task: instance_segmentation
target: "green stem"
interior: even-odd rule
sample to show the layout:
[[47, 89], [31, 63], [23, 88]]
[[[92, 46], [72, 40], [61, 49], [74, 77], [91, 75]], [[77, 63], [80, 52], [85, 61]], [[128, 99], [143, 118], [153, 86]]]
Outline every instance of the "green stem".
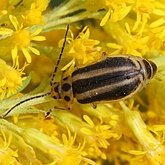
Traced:
[[61, 26], [68, 24], [69, 24], [80, 21], [86, 19], [95, 18], [99, 18], [99, 15], [101, 14], [97, 13], [90, 13], [87, 11], [88, 12], [84, 12], [70, 17], [65, 17], [61, 19], [56, 19], [56, 21], [51, 22], [51, 21], [47, 23], [46, 24], [45, 26], [41, 27], [43, 32], [50, 31], [56, 29], [57, 29]]
[[11, 123], [4, 119], [0, 119], [0, 127], [4, 127], [9, 130], [18, 134], [20, 134], [21, 133], [23, 129], [17, 126], [12, 123]]
[[105, 13], [104, 11], [93, 12], [87, 11], [83, 5], [84, 1], [80, 1], [72, 0], [65, 4], [60, 5], [60, 6], [55, 8], [44, 16], [45, 25], [32, 26], [31, 31], [35, 31], [36, 29], [41, 28], [43, 32], [47, 32], [53, 30], [62, 28], [67, 24], [69, 24], [77, 22], [88, 19], [101, 19], [102, 17]]

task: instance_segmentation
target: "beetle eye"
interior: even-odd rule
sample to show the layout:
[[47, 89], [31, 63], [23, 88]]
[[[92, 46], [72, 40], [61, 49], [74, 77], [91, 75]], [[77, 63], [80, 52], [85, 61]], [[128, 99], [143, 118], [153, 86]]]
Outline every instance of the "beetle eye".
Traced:
[[58, 85], [54, 87], [54, 90], [57, 94], [59, 92], [58, 87]]

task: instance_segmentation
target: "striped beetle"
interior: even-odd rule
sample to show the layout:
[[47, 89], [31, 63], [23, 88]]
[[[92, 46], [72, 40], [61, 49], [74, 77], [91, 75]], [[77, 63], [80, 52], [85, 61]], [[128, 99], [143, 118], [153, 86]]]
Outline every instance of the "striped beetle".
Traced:
[[66, 39], [69, 30], [69, 26], [68, 24], [62, 48], [50, 82], [51, 88], [51, 92], [45, 94], [32, 97], [22, 101], [18, 103], [8, 110], [3, 117], [5, 117], [16, 107], [25, 102], [36, 98], [43, 97], [47, 95], [51, 95], [55, 99], [61, 99], [65, 100], [68, 104], [68, 109], [70, 109], [70, 105], [72, 105], [73, 99], [76, 98], [79, 103], [84, 104], [91, 103], [95, 103], [101, 101], [117, 101], [128, 98], [132, 96], [145, 87], [155, 74], [157, 70], [157, 66], [152, 62], [143, 58], [131, 55], [119, 55], [107, 57], [100, 61], [95, 63], [75, 70], [71, 75], [72, 76], [62, 77], [61, 82], [54, 82], [54, 78], [56, 74], [60, 60], [64, 50]]

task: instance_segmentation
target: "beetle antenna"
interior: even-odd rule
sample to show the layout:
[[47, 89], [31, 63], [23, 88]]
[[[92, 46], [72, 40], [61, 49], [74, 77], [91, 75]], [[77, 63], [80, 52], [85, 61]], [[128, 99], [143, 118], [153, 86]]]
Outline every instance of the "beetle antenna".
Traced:
[[58, 68], [59, 63], [61, 59], [62, 55], [64, 51], [65, 46], [68, 33], [69, 29], [69, 25], [68, 23], [67, 27], [64, 38], [64, 41], [62, 46], [61, 51], [58, 58], [56, 65], [54, 69], [54, 71], [51, 78], [50, 84], [51, 86], [55, 84], [54, 79], [55, 76]]
[[34, 96], [21, 101], [20, 102], [16, 104], [7, 111], [2, 117], [4, 118], [14, 109], [18, 106], [24, 103], [25, 102], [35, 99], [46, 96], [51, 94], [51, 92], [46, 93], [41, 95]]

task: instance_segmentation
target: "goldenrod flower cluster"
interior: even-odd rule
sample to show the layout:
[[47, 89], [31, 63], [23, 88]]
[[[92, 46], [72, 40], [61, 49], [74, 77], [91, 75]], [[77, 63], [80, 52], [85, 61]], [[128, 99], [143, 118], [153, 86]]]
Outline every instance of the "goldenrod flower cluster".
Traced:
[[[165, 165], [165, 52], [165, 5], [163, 0], [78, 0], [1, 0], [0, 5], [0, 117], [0, 165], [101, 165], [107, 164], [122, 165]], [[91, 104], [81, 105], [74, 99], [71, 111], [61, 109], [67, 109], [62, 99], [54, 99], [46, 93], [50, 93], [51, 89], [50, 84], [51, 75], [58, 59], [64, 39], [64, 34], [68, 23], [70, 27], [68, 36], [66, 38], [66, 43], [54, 81], [57, 82], [61, 81], [62, 71], [70, 75], [74, 69], [88, 65], [96, 62], [105, 56], [125, 54], [130, 54], [143, 57], [156, 63], [158, 70], [156, 75], [149, 85], [142, 91], [133, 97], [129, 99], [119, 102], [100, 102], [94, 110]], [[9, 109], [11, 110], [5, 118], [2, 117]]]

